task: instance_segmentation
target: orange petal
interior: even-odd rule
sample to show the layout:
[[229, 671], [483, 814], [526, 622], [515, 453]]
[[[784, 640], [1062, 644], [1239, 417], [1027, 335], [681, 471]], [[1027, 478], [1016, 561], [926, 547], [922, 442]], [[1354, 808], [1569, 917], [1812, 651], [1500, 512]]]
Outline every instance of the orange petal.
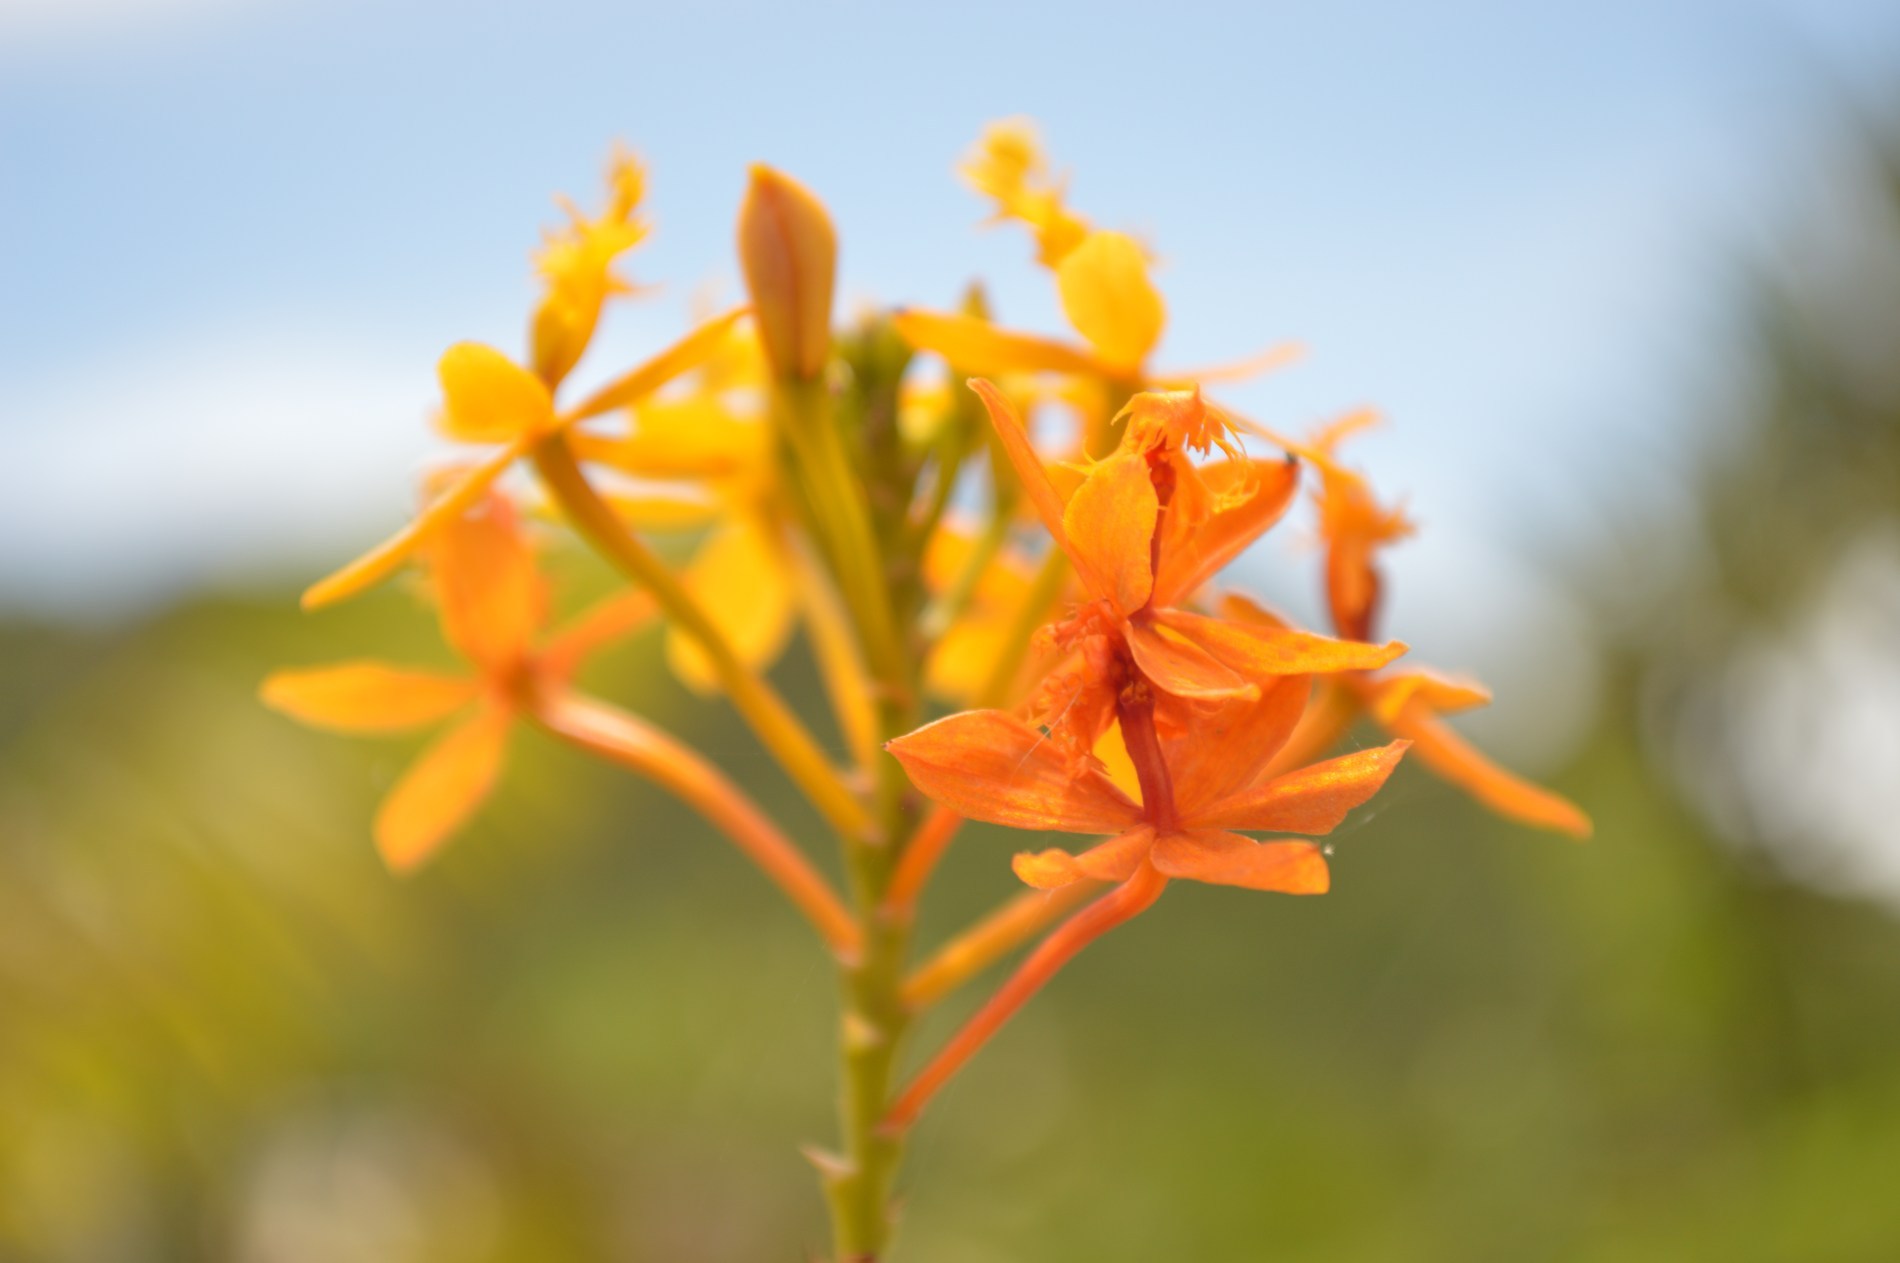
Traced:
[[1282, 517], [1293, 500], [1299, 484], [1299, 466], [1294, 461], [1264, 459], [1245, 462], [1224, 461], [1202, 467], [1201, 475], [1209, 490], [1217, 494], [1238, 482], [1244, 474], [1252, 474], [1253, 488], [1246, 500], [1235, 506], [1215, 513], [1199, 525], [1189, 523], [1185, 516], [1168, 515], [1163, 522], [1160, 562], [1155, 575], [1154, 600], [1157, 605], [1171, 605], [1191, 595]]
[[888, 743], [886, 748], [899, 760], [915, 785], [927, 796], [969, 818], [1016, 827], [1116, 835], [1142, 821], [1141, 809], [1096, 768], [1071, 769], [1068, 761], [1042, 733], [1003, 711], [986, 710], [953, 714]]
[[430, 544], [431, 579], [445, 636], [467, 659], [488, 671], [511, 671], [523, 660], [544, 619], [546, 589], [512, 503], [499, 495], [490, 495], [467, 513], [444, 525]]
[[1302, 768], [1227, 797], [1192, 814], [1191, 824], [1204, 827], [1294, 832], [1317, 835], [1328, 833], [1342, 821], [1346, 814], [1372, 797], [1391, 775], [1411, 743], [1401, 739], [1385, 746], [1356, 752]]
[[980, 378], [973, 378], [968, 385], [984, 402], [995, 430], [1032, 506], [1058, 545], [1075, 560], [1075, 552], [1067, 538], [1064, 524], [1065, 501], [1057, 490], [1012, 404], [993, 384]]
[[388, 866], [399, 872], [410, 871], [429, 858], [487, 797], [500, 771], [512, 718], [508, 711], [487, 707], [429, 747], [402, 777], [380, 807], [374, 829], [377, 847]]
[[1095, 347], [1102, 360], [1117, 374], [1135, 375], [1161, 335], [1165, 320], [1164, 302], [1148, 275], [1147, 261], [1141, 247], [1124, 233], [1096, 229], [1063, 258], [1057, 269], [1058, 290], [1064, 310], [1071, 324]]
[[1310, 676], [1285, 676], [1262, 682], [1260, 696], [1217, 705], [1200, 704], [1180, 707], [1185, 711], [1178, 726], [1172, 724], [1163, 742], [1179, 812], [1190, 818], [1202, 806], [1244, 788], [1292, 735], [1305, 713], [1314, 682]]
[[306, 724], [335, 731], [372, 733], [401, 731], [438, 721], [474, 700], [480, 689], [474, 680], [398, 668], [371, 661], [353, 661], [326, 667], [275, 672], [263, 682], [260, 693], [264, 703]]
[[307, 589], [300, 600], [304, 609], [313, 610], [358, 593], [394, 573], [440, 529], [477, 501], [532, 444], [532, 436], [521, 437], [478, 465], [470, 467], [453, 484], [434, 498], [411, 522], [382, 543]]
[[1390, 726], [1390, 730], [1413, 741], [1420, 760], [1436, 774], [1460, 787], [1494, 811], [1521, 822], [1583, 838], [1592, 834], [1590, 818], [1568, 799], [1518, 777], [1488, 759], [1421, 703], [1413, 702]]
[[1270, 892], [1297, 894], [1324, 894], [1331, 885], [1325, 857], [1317, 845], [1300, 841], [1257, 842], [1237, 834], [1208, 829], [1198, 829], [1162, 836], [1153, 847], [1152, 862], [1156, 870], [1167, 876]]
[[1139, 453], [1118, 453], [1093, 466], [1066, 506], [1063, 521], [1079, 575], [1097, 575], [1105, 585], [1093, 594], [1110, 599], [1121, 618], [1131, 615], [1147, 605], [1152, 588], [1151, 549], [1159, 513], [1158, 497], [1145, 460]]
[[958, 373], [987, 377], [1032, 372], [1079, 374], [1094, 372], [1098, 366], [1087, 353], [1065, 342], [1003, 330], [976, 316], [910, 309], [896, 312], [891, 318], [898, 332], [914, 349], [932, 352], [942, 357]]
[[1195, 645], [1231, 669], [1250, 679], [1287, 674], [1321, 674], [1378, 669], [1404, 653], [1408, 647], [1397, 641], [1380, 644], [1336, 639], [1312, 633], [1257, 624], [1242, 624], [1163, 607], [1154, 612], [1155, 621]]
[[1390, 725], [1415, 699], [1433, 714], [1453, 713], [1489, 704], [1492, 698], [1490, 691], [1480, 683], [1468, 679], [1443, 675], [1425, 669], [1380, 678], [1373, 683], [1370, 711], [1380, 723]]
[[437, 365], [445, 402], [441, 423], [446, 434], [466, 442], [501, 443], [546, 430], [554, 420], [553, 400], [547, 386], [537, 377], [495, 348], [477, 342], [460, 342], [449, 348]]
[[1012, 859], [1012, 869], [1023, 882], [1039, 889], [1057, 889], [1083, 880], [1124, 881], [1133, 875], [1154, 844], [1153, 829], [1143, 825], [1077, 855], [1058, 849], [1018, 853]]
[[1257, 696], [1259, 687], [1185, 637], [1147, 617], [1124, 624], [1127, 641], [1138, 669], [1154, 686], [1164, 692], [1180, 698], [1224, 700]]
[[1151, 389], [1170, 390], [1189, 390], [1213, 384], [1222, 384], [1243, 381], [1299, 360], [1306, 350], [1299, 342], [1283, 342], [1269, 346], [1245, 359], [1213, 365], [1171, 371], [1148, 378]]

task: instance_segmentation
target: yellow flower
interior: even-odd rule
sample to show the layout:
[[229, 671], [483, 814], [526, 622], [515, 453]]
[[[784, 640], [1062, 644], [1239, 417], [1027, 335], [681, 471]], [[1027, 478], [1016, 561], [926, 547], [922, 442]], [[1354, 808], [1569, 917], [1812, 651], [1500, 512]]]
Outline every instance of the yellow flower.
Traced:
[[987, 377], [1042, 372], [1088, 377], [1113, 383], [1121, 396], [1145, 389], [1176, 389], [1251, 374], [1287, 360], [1294, 348], [1278, 346], [1242, 364], [1190, 372], [1160, 372], [1150, 364], [1166, 325], [1166, 304], [1150, 276], [1149, 258], [1141, 245], [1124, 233], [1093, 227], [1063, 206], [1061, 185], [1048, 179], [1047, 163], [1029, 125], [1023, 119], [992, 125], [962, 171], [968, 181], [998, 204], [998, 218], [1023, 221], [1037, 237], [1039, 260], [1054, 273], [1063, 312], [1080, 342], [1004, 330], [969, 314], [910, 309], [894, 314], [898, 329], [915, 349], [937, 353], [964, 374]]
[[1028, 226], [1037, 240], [1039, 262], [1053, 268], [1085, 238], [1090, 224], [1065, 206], [1065, 181], [1053, 178], [1034, 125], [1029, 119], [1013, 118], [991, 123], [958, 171], [971, 186], [997, 203], [996, 221], [1015, 219]]
[[566, 198], [559, 201], [569, 218], [568, 225], [548, 231], [534, 262], [545, 283], [544, 295], [531, 320], [532, 361], [536, 374], [546, 382], [559, 382], [576, 365], [590, 342], [602, 308], [610, 295], [631, 293], [631, 286], [611, 269], [617, 257], [644, 239], [650, 226], [634, 215], [644, 194], [645, 172], [637, 159], [617, 146], [611, 157], [607, 174], [608, 206], [598, 218], [588, 218]]

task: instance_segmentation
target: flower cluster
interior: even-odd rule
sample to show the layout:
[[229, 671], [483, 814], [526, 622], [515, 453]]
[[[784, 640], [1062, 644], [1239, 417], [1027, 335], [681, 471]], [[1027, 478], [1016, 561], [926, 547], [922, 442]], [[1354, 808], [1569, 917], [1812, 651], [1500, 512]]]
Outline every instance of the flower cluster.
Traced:
[[[837, 234], [820, 200], [785, 174], [755, 166], [735, 234], [747, 305], [708, 316], [677, 342], [575, 399], [568, 387], [610, 305], [637, 292], [614, 268], [646, 235], [644, 170], [616, 153], [598, 216], [572, 208], [535, 258], [543, 285], [522, 356], [463, 342], [440, 359], [442, 433], [487, 452], [431, 475], [415, 519], [305, 594], [319, 608], [418, 563], [448, 642], [470, 671], [456, 676], [363, 661], [276, 673], [263, 685], [266, 702], [318, 727], [379, 734], [452, 722], [387, 796], [373, 830], [387, 863], [405, 871], [430, 858], [494, 789], [512, 732], [527, 727], [645, 777], [694, 808], [786, 894], [836, 958], [844, 981], [842, 1144], [814, 1155], [830, 1199], [840, 1258], [875, 1259], [886, 1246], [903, 1135], [929, 1099], [1051, 975], [1091, 941], [1142, 912], [1177, 878], [1291, 895], [1324, 893], [1331, 879], [1321, 838], [1377, 793], [1408, 753], [1508, 817], [1579, 835], [1589, 826], [1575, 806], [1485, 760], [1442, 717], [1488, 699], [1477, 684], [1393, 665], [1406, 646], [1381, 638], [1379, 552], [1411, 530], [1336, 453], [1361, 416], [1289, 441], [1217, 404], [1206, 389], [1288, 358], [1279, 347], [1235, 368], [1176, 374], [1151, 367], [1167, 316], [1144, 246], [1075, 212], [1026, 123], [992, 127], [961, 170], [1002, 219], [1028, 228], [1075, 336], [1051, 337], [998, 327], [977, 290], [956, 311], [898, 310], [833, 327]], [[786, 828], [686, 742], [575, 686], [586, 657], [650, 626], [664, 627], [666, 663], [693, 690], [733, 706], [835, 836], [849, 882], [837, 890]], [[1100, 839], [1078, 850], [1026, 847], [1014, 857], [1025, 890], [913, 966], [914, 909], [963, 820]], [[1304, 629], [1220, 585], [1228, 565], [1284, 518], [1305, 487], [1315, 496], [1331, 635]], [[551, 593], [509, 486], [517, 467], [533, 472], [537, 509], [614, 565], [627, 587], [549, 633]], [[1017, 968], [907, 1083], [900, 1078], [904, 1038], [916, 1013], [1025, 947]], [[842, 748], [829, 748], [770, 681], [796, 627], [804, 630]], [[1388, 740], [1340, 750], [1361, 718]]]

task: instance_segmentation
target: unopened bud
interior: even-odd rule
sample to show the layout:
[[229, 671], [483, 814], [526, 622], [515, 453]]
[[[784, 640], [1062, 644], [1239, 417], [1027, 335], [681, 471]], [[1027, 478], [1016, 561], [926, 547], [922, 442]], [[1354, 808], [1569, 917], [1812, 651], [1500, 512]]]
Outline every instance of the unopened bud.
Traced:
[[762, 344], [777, 376], [809, 380], [822, 372], [829, 352], [831, 311], [836, 262], [836, 233], [822, 203], [804, 185], [764, 165], [754, 164], [738, 221], [738, 251]]

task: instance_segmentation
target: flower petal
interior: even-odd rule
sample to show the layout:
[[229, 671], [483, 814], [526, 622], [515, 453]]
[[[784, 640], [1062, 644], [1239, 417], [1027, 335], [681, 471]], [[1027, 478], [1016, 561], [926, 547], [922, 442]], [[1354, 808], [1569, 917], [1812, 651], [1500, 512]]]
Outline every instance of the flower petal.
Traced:
[[370, 733], [402, 731], [438, 721], [476, 699], [480, 687], [471, 679], [398, 668], [372, 661], [352, 661], [326, 667], [275, 672], [264, 681], [260, 691], [264, 703], [304, 723], [333, 731]]
[[1382, 787], [1412, 742], [1400, 739], [1385, 746], [1355, 752], [1302, 768], [1223, 798], [1192, 814], [1189, 821], [1196, 827], [1280, 831], [1319, 835], [1332, 831], [1351, 810], [1368, 800]]
[[1284, 676], [1261, 682], [1258, 699], [1241, 699], [1218, 705], [1176, 703], [1186, 713], [1163, 729], [1163, 746], [1179, 811], [1190, 819], [1199, 808], [1247, 786], [1294, 732], [1306, 711], [1314, 680], [1308, 676]]
[[975, 315], [908, 309], [895, 312], [891, 318], [898, 332], [914, 349], [938, 354], [959, 373], [988, 377], [1015, 373], [1046, 372], [1080, 374], [1096, 371], [1095, 361], [1081, 349], [1062, 341], [1004, 330]]
[[1191, 595], [1282, 517], [1293, 500], [1299, 484], [1299, 467], [1295, 461], [1255, 458], [1245, 462], [1223, 461], [1204, 466], [1199, 471], [1203, 483], [1217, 498], [1249, 475], [1254, 483], [1245, 500], [1194, 524], [1184, 515], [1169, 513], [1163, 516], [1160, 558], [1154, 581], [1154, 600], [1157, 605], [1171, 605]]
[[1153, 830], [1145, 825], [1100, 844], [1077, 855], [1058, 849], [1017, 853], [1012, 859], [1012, 869], [1023, 882], [1039, 889], [1057, 889], [1083, 880], [1124, 881], [1133, 875], [1154, 844]]
[[479, 464], [467, 468], [456, 481], [436, 495], [413, 520], [376, 547], [312, 585], [301, 597], [304, 610], [315, 610], [363, 591], [396, 571], [440, 530], [483, 496], [502, 474], [532, 446], [532, 436], [521, 437]]
[[1260, 687], [1185, 637], [1153, 619], [1146, 617], [1125, 623], [1125, 636], [1138, 669], [1159, 690], [1180, 698], [1223, 700], [1257, 696]]
[[[792, 630], [795, 608], [787, 561], [760, 523], [742, 517], [719, 529], [703, 544], [681, 577], [684, 585], [746, 666], [757, 669], [771, 663], [781, 652]], [[667, 661], [682, 681], [704, 694], [718, 689], [716, 673], [698, 642], [675, 627], [669, 629], [666, 643]]]
[[1039, 453], [1035, 449], [1013, 405], [993, 384], [980, 378], [973, 378], [968, 385], [984, 402], [994, 428], [1032, 506], [1058, 545], [1081, 565], [1068, 539], [1064, 525], [1065, 501], [1053, 483]]
[[526, 656], [547, 611], [545, 586], [513, 505], [500, 494], [489, 495], [468, 512], [443, 525], [430, 543], [431, 580], [445, 637], [469, 660], [489, 672], [511, 673]]
[[1230, 669], [1249, 679], [1288, 674], [1321, 674], [1378, 669], [1404, 653], [1408, 646], [1396, 641], [1380, 644], [1343, 640], [1287, 628], [1237, 623], [1170, 608], [1155, 609], [1154, 621], [1199, 648]]
[[1119, 617], [1128, 617], [1148, 604], [1153, 582], [1152, 546], [1159, 513], [1158, 497], [1145, 460], [1139, 453], [1118, 453], [1093, 466], [1067, 503], [1063, 522], [1080, 575], [1097, 575], [1105, 585], [1093, 594], [1110, 599]]
[[1160, 337], [1166, 317], [1161, 296], [1149, 278], [1146, 259], [1139, 245], [1124, 233], [1096, 229], [1064, 257], [1057, 269], [1058, 288], [1063, 308], [1071, 324], [1094, 346], [1104, 362], [1117, 373], [1134, 376]]
[[713, 361], [728, 349], [734, 324], [750, 311], [742, 305], [705, 321], [671, 345], [601, 388], [561, 417], [561, 424], [569, 425], [640, 401], [687, 372]]
[[1492, 697], [1490, 691], [1478, 682], [1421, 669], [1380, 678], [1372, 683], [1369, 710], [1381, 724], [1391, 724], [1415, 699], [1436, 716], [1487, 705]]
[[431, 857], [455, 830], [460, 827], [489, 794], [501, 768], [513, 716], [500, 708], [485, 708], [426, 749], [395, 786], [378, 811], [374, 829], [377, 848], [388, 865], [397, 872], [409, 871]]
[[1527, 781], [1497, 765], [1470, 744], [1420, 702], [1414, 701], [1388, 726], [1391, 731], [1413, 741], [1420, 760], [1437, 775], [1459, 786], [1493, 811], [1521, 822], [1584, 839], [1592, 833], [1590, 818], [1570, 800]]
[[1320, 847], [1304, 841], [1279, 841], [1257, 842], [1237, 834], [1204, 828], [1165, 835], [1157, 840], [1151, 856], [1155, 869], [1167, 876], [1263, 891], [1293, 894], [1324, 894], [1330, 888], [1330, 874]]
[[554, 421], [554, 405], [548, 388], [539, 378], [493, 347], [477, 342], [460, 342], [449, 348], [438, 362], [438, 376], [446, 403], [440, 425], [449, 436], [466, 442], [503, 443], [548, 429]]
[[987, 710], [953, 714], [887, 744], [922, 793], [969, 818], [1016, 827], [1116, 835], [1142, 821], [1142, 810], [1094, 767], [1074, 768], [1042, 733], [1003, 711]]

